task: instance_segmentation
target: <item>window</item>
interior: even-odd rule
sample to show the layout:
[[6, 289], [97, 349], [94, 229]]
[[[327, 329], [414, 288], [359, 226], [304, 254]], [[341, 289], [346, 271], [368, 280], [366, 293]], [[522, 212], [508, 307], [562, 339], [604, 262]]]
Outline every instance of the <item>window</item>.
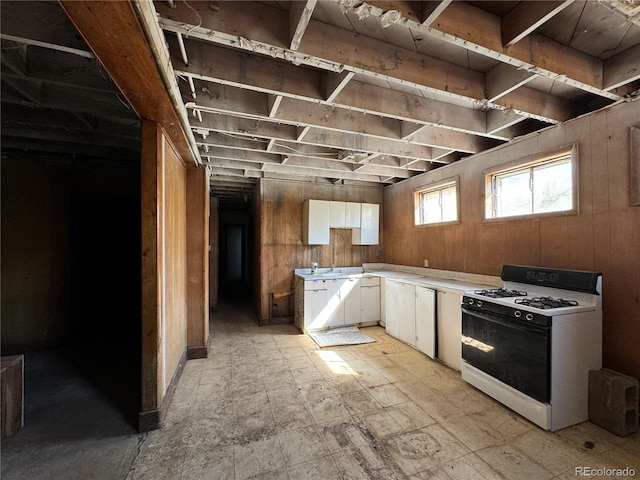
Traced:
[[415, 192], [415, 224], [419, 225], [459, 221], [458, 220], [457, 179], [416, 191]]
[[575, 148], [524, 163], [520, 162], [516, 165], [499, 171], [489, 172], [486, 176], [487, 197], [486, 218], [498, 218], [575, 211], [577, 203], [577, 194]]

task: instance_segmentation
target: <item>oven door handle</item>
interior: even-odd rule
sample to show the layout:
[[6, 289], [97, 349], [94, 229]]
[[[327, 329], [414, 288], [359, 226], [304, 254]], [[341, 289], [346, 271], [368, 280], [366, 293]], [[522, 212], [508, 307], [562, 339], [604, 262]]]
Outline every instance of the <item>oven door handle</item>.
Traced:
[[549, 330], [550, 327], [545, 327], [527, 322], [517, 319], [507, 319], [503, 317], [488, 315], [484, 313], [468, 309], [463, 306], [461, 306], [462, 312], [489, 322], [493, 323], [517, 330], [529, 332], [537, 332], [544, 333]]

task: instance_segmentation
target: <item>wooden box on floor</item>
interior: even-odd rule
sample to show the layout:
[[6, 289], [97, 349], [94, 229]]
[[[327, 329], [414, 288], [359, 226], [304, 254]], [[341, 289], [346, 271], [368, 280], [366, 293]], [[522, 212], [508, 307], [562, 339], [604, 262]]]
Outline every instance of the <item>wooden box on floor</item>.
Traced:
[[11, 436], [21, 429], [24, 423], [24, 408], [23, 395], [24, 373], [24, 355], [9, 356], [2, 357], [0, 366], [1, 412], [1, 435], [3, 439]]

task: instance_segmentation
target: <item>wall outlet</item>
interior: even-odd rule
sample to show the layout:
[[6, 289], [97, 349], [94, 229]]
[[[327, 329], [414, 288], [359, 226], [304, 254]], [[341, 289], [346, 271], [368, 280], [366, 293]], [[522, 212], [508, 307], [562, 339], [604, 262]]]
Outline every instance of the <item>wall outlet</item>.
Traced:
[[424, 267], [428, 267], [429, 265], [428, 259], [424, 259]]

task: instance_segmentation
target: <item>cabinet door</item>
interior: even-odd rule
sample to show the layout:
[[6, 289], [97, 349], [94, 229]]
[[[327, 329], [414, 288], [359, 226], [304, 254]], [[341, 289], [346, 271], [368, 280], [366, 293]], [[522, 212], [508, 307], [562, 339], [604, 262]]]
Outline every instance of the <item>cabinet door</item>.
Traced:
[[385, 327], [386, 333], [398, 339], [399, 314], [398, 314], [400, 301], [399, 294], [399, 283], [392, 280], [386, 279], [385, 282], [385, 305]]
[[337, 201], [330, 201], [330, 219], [329, 226], [332, 228], [345, 228], [346, 224], [346, 203]]
[[364, 285], [360, 287], [361, 299], [361, 310], [360, 317], [362, 323], [381, 322], [381, 305], [380, 286], [376, 285]]
[[345, 320], [345, 313], [344, 304], [341, 297], [341, 291], [344, 285], [347, 281], [347, 279], [333, 279], [327, 281], [327, 290], [326, 313], [327, 320], [326, 325], [329, 327], [335, 327], [344, 326]]
[[412, 346], [416, 346], [416, 328], [415, 324], [416, 312], [416, 286], [403, 283], [399, 283], [398, 288], [399, 302], [396, 314], [398, 317], [398, 339]]
[[346, 209], [345, 228], [360, 228], [361, 224], [361, 204], [353, 202], [346, 202]]
[[361, 298], [360, 279], [356, 278], [350, 278], [344, 282], [341, 289], [341, 297], [344, 304], [344, 325], [355, 325], [361, 322], [361, 314], [360, 310], [361, 302]]
[[379, 242], [379, 205], [363, 203], [361, 206], [361, 223], [360, 228], [354, 228], [352, 232], [352, 243], [355, 245], [377, 245]]
[[461, 310], [462, 294], [438, 291], [437, 300], [437, 327], [438, 349], [438, 358], [446, 364], [457, 370], [461, 370], [462, 358], [461, 338], [462, 328], [462, 315]]
[[326, 328], [328, 320], [326, 308], [327, 304], [327, 289], [321, 290], [304, 290], [304, 327], [305, 331], [321, 329]]
[[330, 229], [329, 225], [330, 215], [330, 202], [318, 200], [306, 200], [303, 205], [303, 243], [311, 245], [328, 245], [330, 242]]
[[431, 358], [435, 358], [436, 326], [435, 297], [435, 291], [431, 289], [423, 287], [416, 287], [416, 347]]

